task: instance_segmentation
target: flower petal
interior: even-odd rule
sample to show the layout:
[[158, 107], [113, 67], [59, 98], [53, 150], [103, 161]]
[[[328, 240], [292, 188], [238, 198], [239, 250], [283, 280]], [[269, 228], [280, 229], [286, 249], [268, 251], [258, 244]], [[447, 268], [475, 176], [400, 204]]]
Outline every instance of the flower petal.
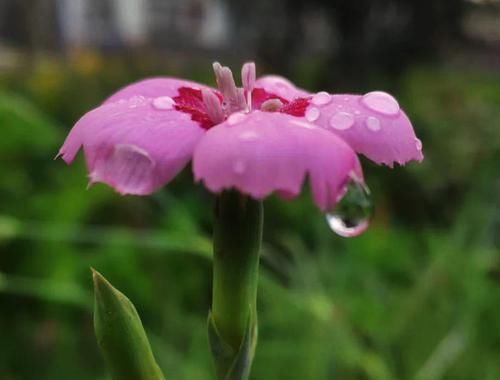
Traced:
[[153, 99], [137, 97], [103, 105], [89, 112], [78, 121], [69, 134], [59, 153], [68, 164], [72, 161], [82, 145], [91, 182], [103, 182], [111, 186], [120, 193], [143, 195], [152, 193], [172, 179], [190, 160], [195, 146], [205, 132], [197, 122], [191, 120], [190, 115], [176, 110], [172, 107], [156, 108]]
[[166, 77], [157, 77], [143, 80], [130, 84], [119, 90], [108, 98], [103, 104], [112, 103], [122, 99], [127, 100], [135, 96], [142, 96], [148, 98], [153, 98], [166, 96], [173, 97], [179, 95], [178, 89], [185, 87], [201, 90], [204, 89], [211, 89], [215, 91], [216, 90], [208, 86], [187, 80], [182, 80]]
[[291, 82], [285, 78], [280, 76], [274, 75], [269, 75], [258, 78], [255, 84], [255, 88], [263, 88], [266, 92], [274, 94], [289, 101], [292, 101], [297, 98], [304, 97], [309, 97], [310, 93], [302, 89], [297, 87]]
[[413, 160], [421, 161], [423, 158], [421, 142], [417, 139], [410, 121], [395, 99], [387, 93], [376, 91], [363, 96], [355, 95], [331, 95], [323, 92], [313, 96], [305, 114], [304, 119], [333, 132], [349, 143], [355, 151], [362, 154], [377, 163], [393, 166], [394, 161], [402, 165], [407, 162]]
[[223, 123], [209, 130], [196, 147], [193, 157], [193, 168], [196, 179], [203, 181], [206, 187], [213, 192], [219, 192], [225, 189], [235, 188], [258, 199], [263, 198], [275, 191], [289, 198], [299, 195], [305, 176], [309, 174], [314, 201], [323, 212], [334, 205], [346, 182], [351, 171], [362, 176], [357, 156], [347, 143], [335, 135], [323, 129], [286, 114], [255, 111], [249, 114], [237, 113], [232, 115]]
[[146, 194], [151, 192], [151, 179], [154, 174], [155, 162], [146, 151], [135, 145], [123, 144], [118, 144], [107, 154], [98, 156], [97, 160], [94, 164], [94, 169], [89, 175], [91, 184], [97, 182], [107, 183], [114, 188], [119, 190], [121, 194]]

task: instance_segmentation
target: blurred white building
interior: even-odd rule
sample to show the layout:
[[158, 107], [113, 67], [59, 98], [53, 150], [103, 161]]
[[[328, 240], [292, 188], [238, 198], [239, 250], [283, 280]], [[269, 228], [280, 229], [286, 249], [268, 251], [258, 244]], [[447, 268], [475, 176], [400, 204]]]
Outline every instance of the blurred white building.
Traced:
[[124, 45], [146, 45], [150, 43], [157, 45], [174, 45], [178, 44], [192, 46], [214, 47], [223, 46], [227, 40], [228, 30], [227, 13], [221, 0], [54, 0], [61, 28], [61, 37], [64, 45], [68, 47], [92, 46], [111, 47], [118, 47]]

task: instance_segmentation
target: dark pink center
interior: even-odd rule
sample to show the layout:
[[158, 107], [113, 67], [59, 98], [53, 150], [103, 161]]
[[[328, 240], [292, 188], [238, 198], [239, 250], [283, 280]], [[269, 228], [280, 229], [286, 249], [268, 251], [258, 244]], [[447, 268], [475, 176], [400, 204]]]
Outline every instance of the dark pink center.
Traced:
[[[209, 129], [215, 125], [208, 115], [204, 104], [201, 90], [187, 87], [182, 87], [178, 89], [179, 94], [172, 99], [176, 102], [175, 109], [182, 112], [190, 114], [192, 120], [198, 122], [202, 128]], [[214, 91], [219, 99], [222, 100], [222, 96], [218, 92]]]
[[[175, 101], [175, 109], [190, 115], [192, 120], [198, 122], [201, 127], [205, 129], [209, 129], [216, 125], [210, 118], [206, 108], [201, 90], [188, 87], [180, 87], [178, 90], [179, 94], [172, 99]], [[279, 112], [299, 117], [303, 117], [307, 108], [310, 103], [310, 98], [297, 98], [292, 101], [289, 101], [278, 95], [268, 92], [262, 88], [254, 88], [252, 92], [252, 110], [260, 110], [263, 103], [270, 100], [277, 99], [283, 104], [280, 108], [273, 112]], [[223, 98], [220, 92], [213, 90], [213, 93], [217, 96], [222, 106], [223, 102]]]

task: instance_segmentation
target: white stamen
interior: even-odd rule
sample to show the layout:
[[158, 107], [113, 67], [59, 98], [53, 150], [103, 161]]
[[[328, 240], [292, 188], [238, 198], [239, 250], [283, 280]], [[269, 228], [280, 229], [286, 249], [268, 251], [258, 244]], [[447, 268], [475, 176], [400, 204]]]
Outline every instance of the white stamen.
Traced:
[[226, 114], [242, 110], [246, 110], [247, 106], [244, 94], [242, 90], [240, 91], [236, 86], [233, 75], [231, 71], [228, 67], [223, 67], [217, 61], [213, 65], [214, 71], [219, 89], [223, 96], [225, 105], [224, 110]]
[[222, 68], [221, 64], [218, 62], [214, 62], [212, 66], [213, 66], [213, 68], [217, 83], [217, 84], [220, 89], [220, 85], [219, 81], [220, 75]]
[[254, 87], [256, 78], [256, 70], [255, 63], [251, 62], [248, 62], [243, 65], [242, 70], [242, 84], [243, 88], [247, 91], [252, 91]]
[[241, 74], [242, 80], [242, 85], [246, 93], [246, 97], [247, 111], [250, 111], [252, 108], [252, 92], [254, 88], [255, 84], [256, 76], [256, 68], [254, 62], [248, 62], [243, 65]]
[[211, 90], [207, 89], [202, 89], [202, 96], [206, 111], [210, 119], [216, 124], [221, 123], [224, 119], [224, 112], [222, 108], [221, 104], [217, 96]]

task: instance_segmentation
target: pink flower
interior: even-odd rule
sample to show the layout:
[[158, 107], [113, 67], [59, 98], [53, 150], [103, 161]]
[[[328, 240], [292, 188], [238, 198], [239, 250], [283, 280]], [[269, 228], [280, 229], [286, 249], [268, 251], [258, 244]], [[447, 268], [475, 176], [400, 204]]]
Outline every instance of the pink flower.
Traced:
[[362, 181], [362, 172], [356, 153], [361, 153], [373, 161], [391, 166], [396, 162], [402, 165], [411, 160], [423, 160], [421, 141], [416, 138], [410, 122], [393, 97], [385, 92], [373, 92], [363, 95], [331, 95], [325, 92], [312, 94], [296, 87], [286, 79], [276, 76], [255, 77], [255, 65], [247, 62], [242, 69], [242, 89], [236, 86], [230, 69], [214, 63], [218, 89], [188, 81], [169, 78], [148, 79], [129, 85], [113, 95], [100, 106], [85, 114], [71, 130], [59, 153], [67, 164], [71, 163], [82, 146], [91, 183], [104, 182], [122, 194], [148, 195], [166, 184], [192, 159], [194, 175], [197, 181], [202, 181], [209, 190], [216, 193], [225, 189], [234, 188], [257, 199], [263, 198], [274, 192], [285, 198], [292, 198], [298, 195], [308, 175], [314, 201], [323, 212], [331, 209], [342, 196], [349, 180], [354, 177]]

